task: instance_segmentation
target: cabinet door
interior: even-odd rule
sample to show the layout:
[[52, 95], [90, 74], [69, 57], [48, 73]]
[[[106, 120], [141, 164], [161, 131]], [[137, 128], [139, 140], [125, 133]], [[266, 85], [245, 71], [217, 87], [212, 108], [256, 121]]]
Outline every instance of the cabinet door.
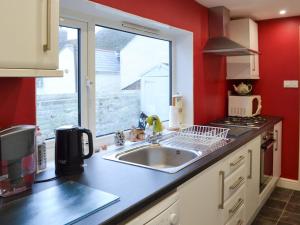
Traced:
[[257, 55], [251, 55], [250, 64], [251, 69], [250, 76], [253, 79], [259, 79], [259, 55], [255, 54]]
[[249, 221], [254, 214], [258, 206], [259, 202], [259, 195], [260, 173], [260, 146], [261, 142], [260, 137], [257, 137], [246, 145], [245, 148], [246, 148], [248, 152], [247, 163], [247, 170], [246, 193], [246, 201], [245, 205], [246, 211], [246, 221]]
[[231, 20], [229, 24], [229, 35], [230, 39], [250, 49], [258, 51], [258, 27], [256, 22], [249, 18], [245, 18], [241, 19]]
[[259, 56], [257, 55], [252, 55], [250, 56], [239, 56], [227, 57], [227, 79], [259, 79]]
[[274, 137], [275, 141], [273, 157], [274, 157], [273, 162], [273, 172], [274, 178], [279, 179], [279, 178], [281, 175], [281, 160], [282, 142], [282, 122], [278, 122], [274, 127]]
[[[252, 55], [250, 56], [241, 56], [227, 57], [227, 79], [259, 79], [259, 55]], [[229, 26], [229, 37], [234, 41], [250, 49], [258, 51], [258, 32], [257, 23], [252, 20], [248, 18], [243, 19], [231, 20]]]
[[249, 47], [250, 49], [258, 51], [259, 48], [258, 43], [258, 27], [257, 23], [250, 19], [249, 20]]
[[59, 0], [28, 0], [24, 1], [16, 0], [0, 0], [0, 12], [1, 16], [0, 25], [1, 29], [0, 42], [0, 68], [13, 69], [58, 69], [58, 32], [59, 10]]
[[179, 203], [180, 214], [180, 224], [185, 225], [219, 225], [224, 224], [222, 221], [222, 210], [218, 208], [221, 201], [221, 185], [220, 187], [221, 180], [220, 173], [221, 167], [219, 162], [199, 174], [188, 181], [178, 188], [180, 205]]

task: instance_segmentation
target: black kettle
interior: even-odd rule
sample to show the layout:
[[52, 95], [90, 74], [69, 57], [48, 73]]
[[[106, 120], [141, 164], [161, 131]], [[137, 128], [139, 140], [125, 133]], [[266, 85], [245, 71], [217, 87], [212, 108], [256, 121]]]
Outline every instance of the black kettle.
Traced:
[[[90, 130], [76, 126], [63, 126], [56, 129], [55, 133], [56, 137], [55, 144], [55, 173], [58, 175], [73, 175], [81, 173], [84, 171], [83, 164], [83, 160], [91, 157], [93, 153], [93, 143], [92, 134]], [[84, 145], [83, 136], [84, 132], [88, 137], [89, 149], [89, 153], [86, 155], [84, 155]]]

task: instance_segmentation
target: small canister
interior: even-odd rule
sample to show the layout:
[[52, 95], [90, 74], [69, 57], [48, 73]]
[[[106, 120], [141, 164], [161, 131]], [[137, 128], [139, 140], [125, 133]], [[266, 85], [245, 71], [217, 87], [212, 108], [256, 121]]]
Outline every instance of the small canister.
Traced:
[[123, 131], [117, 131], [115, 134], [114, 138], [114, 142], [116, 146], [123, 146], [125, 143], [125, 136]]

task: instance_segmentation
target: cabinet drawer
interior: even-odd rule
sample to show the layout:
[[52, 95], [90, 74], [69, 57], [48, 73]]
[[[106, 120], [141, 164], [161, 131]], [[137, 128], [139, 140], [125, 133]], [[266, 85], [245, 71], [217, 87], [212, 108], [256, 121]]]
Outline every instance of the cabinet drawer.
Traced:
[[243, 145], [242, 149], [237, 150], [237, 152], [232, 155], [231, 155], [226, 159], [225, 160], [223, 164], [223, 169], [225, 177], [229, 176], [231, 174], [242, 166], [246, 164], [247, 151], [246, 150], [244, 146]]
[[231, 218], [226, 224], [227, 225], [244, 225], [246, 224], [245, 217], [245, 206], [243, 206], [237, 211], [236, 215]]
[[243, 184], [240, 189], [225, 202], [223, 211], [222, 215], [224, 223], [226, 223], [230, 219], [237, 215], [238, 211], [245, 205], [245, 184]]
[[235, 193], [239, 190], [240, 190], [243, 185], [246, 181], [246, 166], [243, 164], [235, 171], [229, 176], [225, 179], [224, 184], [224, 200], [226, 200]]

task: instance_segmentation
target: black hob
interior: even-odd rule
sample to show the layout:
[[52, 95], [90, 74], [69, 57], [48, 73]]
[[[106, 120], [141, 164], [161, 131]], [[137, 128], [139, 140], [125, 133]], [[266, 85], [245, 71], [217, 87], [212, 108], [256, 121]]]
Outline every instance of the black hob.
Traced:
[[211, 124], [220, 125], [231, 126], [238, 127], [257, 128], [257, 129], [263, 126], [267, 123], [267, 119], [266, 118], [261, 116], [249, 117], [236, 117], [230, 116], [229, 117], [225, 117], [225, 118], [214, 122]]

